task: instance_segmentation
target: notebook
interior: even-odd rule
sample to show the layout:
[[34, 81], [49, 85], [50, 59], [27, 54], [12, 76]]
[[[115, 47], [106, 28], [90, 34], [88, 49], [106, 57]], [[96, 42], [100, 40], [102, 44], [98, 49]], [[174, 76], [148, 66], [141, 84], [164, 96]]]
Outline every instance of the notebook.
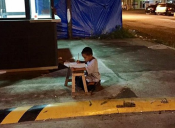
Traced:
[[75, 62], [66, 62], [63, 64], [67, 67], [76, 68], [82, 68], [86, 67], [86, 64], [84, 63], [78, 63], [78, 64]]

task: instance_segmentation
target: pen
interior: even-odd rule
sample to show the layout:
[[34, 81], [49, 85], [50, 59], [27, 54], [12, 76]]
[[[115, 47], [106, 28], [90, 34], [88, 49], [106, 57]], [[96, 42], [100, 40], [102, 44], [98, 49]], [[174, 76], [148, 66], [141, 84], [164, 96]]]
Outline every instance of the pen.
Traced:
[[78, 62], [79, 60], [79, 52], [78, 54]]

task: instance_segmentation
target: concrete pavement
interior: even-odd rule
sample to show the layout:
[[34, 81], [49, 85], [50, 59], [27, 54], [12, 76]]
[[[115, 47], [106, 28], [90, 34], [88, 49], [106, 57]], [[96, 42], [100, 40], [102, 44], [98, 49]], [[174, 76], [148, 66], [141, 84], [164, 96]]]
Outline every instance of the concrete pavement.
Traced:
[[[134, 97], [145, 98], [152, 97], [150, 98], [165, 97], [174, 97], [175, 95], [175, 51], [170, 49], [167, 47], [161, 47], [164, 49], [157, 49], [156, 45], [149, 42], [138, 39], [127, 39], [125, 40], [115, 40], [111, 41], [91, 40], [58, 41], [58, 47], [60, 52], [59, 56], [66, 60], [75, 57], [76, 59], [78, 51], [80, 53], [82, 49], [86, 46], [92, 47], [94, 51], [94, 55], [98, 58], [99, 64], [99, 68], [101, 73], [102, 79], [101, 77], [103, 88], [105, 89], [99, 92], [95, 92], [92, 96], [80, 97], [72, 100], [71, 93], [71, 87], [65, 87], [64, 84], [66, 73], [66, 69], [63, 69], [56, 71], [48, 73], [36, 72], [1, 74], [0, 77], [0, 109], [22, 106], [31, 105], [35, 105], [74, 101], [81, 100], [87, 100], [102, 99], [113, 96], [117, 96], [117, 98], [127, 98]], [[67, 58], [61, 52], [66, 49], [68, 49], [71, 55]], [[123, 93], [122, 91], [127, 88], [128, 93]]]
[[79, 101], [100, 100], [108, 99], [112, 98], [116, 99], [125, 98], [158, 98], [175, 97], [175, 51], [165, 46], [152, 43], [135, 38], [132, 39], [116, 40], [76, 40], [72, 41], [62, 40], [58, 41], [58, 52], [60, 60], [72, 60], [72, 58], [76, 59], [78, 54], [86, 46], [90, 46], [94, 50], [94, 54], [97, 58], [99, 63], [99, 67], [102, 78], [102, 85], [104, 88], [102, 91], [96, 92], [91, 96], [83, 96], [77, 97], [73, 99], [71, 96], [71, 87], [65, 87], [64, 82], [66, 74], [66, 70], [63, 66], [60, 70], [49, 72], [51, 73], [36, 72], [12, 73], [0, 74], [0, 109], [4, 109], [13, 107], [17, 107], [39, 105], [56, 103], [75, 102]]

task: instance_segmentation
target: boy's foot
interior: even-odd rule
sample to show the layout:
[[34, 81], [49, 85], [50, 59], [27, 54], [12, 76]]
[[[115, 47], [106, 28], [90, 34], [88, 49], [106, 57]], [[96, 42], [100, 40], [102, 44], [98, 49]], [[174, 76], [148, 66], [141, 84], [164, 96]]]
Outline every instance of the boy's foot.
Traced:
[[86, 87], [88, 88], [88, 92], [92, 92], [95, 91], [95, 85], [90, 85]]
[[100, 85], [96, 85], [95, 90], [96, 92], [99, 91], [103, 90], [103, 87]]

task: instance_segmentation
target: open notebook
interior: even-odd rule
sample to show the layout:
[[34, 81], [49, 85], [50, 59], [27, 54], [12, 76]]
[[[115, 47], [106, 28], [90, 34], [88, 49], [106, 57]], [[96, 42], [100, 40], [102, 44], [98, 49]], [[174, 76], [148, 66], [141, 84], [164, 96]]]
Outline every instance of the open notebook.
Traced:
[[63, 64], [67, 67], [79, 68], [83, 68], [87, 66], [86, 65], [85, 63], [81, 63], [77, 64], [76, 62], [66, 62]]

